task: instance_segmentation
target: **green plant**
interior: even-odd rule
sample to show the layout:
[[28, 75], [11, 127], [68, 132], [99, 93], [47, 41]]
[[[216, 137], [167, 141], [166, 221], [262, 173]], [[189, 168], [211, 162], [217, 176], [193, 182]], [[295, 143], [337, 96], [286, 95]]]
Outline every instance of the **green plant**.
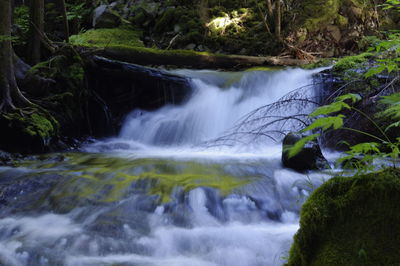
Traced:
[[67, 3], [67, 18], [69, 21], [76, 20], [82, 20], [82, 18], [88, 15], [90, 15], [91, 10], [87, 8], [86, 9], [85, 3], [77, 4], [71, 4]]
[[[378, 115], [388, 118], [393, 122], [385, 128], [381, 128], [372, 118], [354, 106], [355, 103], [361, 100], [360, 96], [356, 94], [348, 94], [338, 97], [330, 104], [319, 107], [313, 112], [309, 116], [315, 120], [300, 132], [304, 133], [308, 133], [316, 131], [321, 131], [303, 138], [290, 148], [289, 152], [289, 156], [295, 156], [304, 146], [308, 142], [314, 140], [320, 136], [321, 132], [325, 132], [329, 130], [343, 129], [362, 134], [367, 136], [374, 141], [361, 143], [351, 146], [344, 156], [338, 159], [338, 163], [351, 163], [351, 167], [356, 169], [360, 173], [372, 170], [374, 167], [372, 163], [376, 160], [381, 160], [390, 159], [394, 168], [398, 162], [397, 162], [400, 152], [400, 136], [393, 140], [385, 133], [390, 129], [396, 127], [400, 127], [400, 93], [396, 93], [391, 95], [382, 97], [379, 103], [387, 107]], [[352, 128], [344, 127], [344, 121], [345, 115], [339, 112], [344, 110], [348, 110], [359, 113], [370, 121], [378, 131], [380, 135], [376, 135]]]
[[380, 6], [384, 7], [383, 8], [383, 10], [386, 10], [393, 9], [400, 12], [400, 4], [398, 0], [386, 0], [386, 2]]

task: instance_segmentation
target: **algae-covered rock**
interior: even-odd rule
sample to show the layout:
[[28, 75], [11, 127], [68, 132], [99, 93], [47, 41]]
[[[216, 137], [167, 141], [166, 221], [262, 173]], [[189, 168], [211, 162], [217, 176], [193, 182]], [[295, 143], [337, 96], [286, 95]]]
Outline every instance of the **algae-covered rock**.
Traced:
[[288, 265], [308, 265], [398, 265], [400, 257], [400, 207], [398, 203], [400, 199], [400, 170], [391, 168], [375, 173], [352, 177], [335, 177], [328, 181], [314, 192], [302, 207], [300, 221], [300, 228], [294, 238], [294, 243], [290, 251]]

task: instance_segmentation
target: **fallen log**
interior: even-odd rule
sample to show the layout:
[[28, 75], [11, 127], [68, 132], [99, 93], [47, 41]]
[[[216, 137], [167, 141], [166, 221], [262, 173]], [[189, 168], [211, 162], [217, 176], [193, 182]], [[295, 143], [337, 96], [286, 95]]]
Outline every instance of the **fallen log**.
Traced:
[[163, 66], [171, 66], [181, 68], [208, 69], [233, 69], [237, 70], [251, 67], [268, 66], [299, 66], [313, 62], [309, 60], [294, 59], [281, 57], [267, 56], [254, 56], [232, 55], [213, 54], [205, 52], [198, 52], [186, 50], [160, 50], [149, 48], [136, 48], [113, 46], [100, 49], [80, 48], [84, 53], [88, 52], [100, 56], [115, 60], [117, 60], [140, 65]]

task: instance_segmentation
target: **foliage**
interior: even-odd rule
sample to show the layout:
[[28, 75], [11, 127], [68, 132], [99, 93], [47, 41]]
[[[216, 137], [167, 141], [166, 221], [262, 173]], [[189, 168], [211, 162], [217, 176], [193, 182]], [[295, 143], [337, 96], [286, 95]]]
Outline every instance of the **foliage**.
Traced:
[[[352, 105], [361, 100], [359, 95], [352, 94], [348, 94], [338, 97], [330, 104], [318, 108], [313, 112], [309, 116], [315, 120], [308, 126], [301, 131], [304, 132], [311, 132], [317, 129], [323, 132], [330, 130], [343, 129], [363, 134], [375, 140], [377, 142], [364, 142], [350, 147], [345, 156], [338, 160], [339, 163], [351, 162], [359, 172], [363, 172], [372, 170], [372, 162], [376, 160], [389, 158], [393, 160], [393, 166], [396, 166], [396, 161], [399, 155], [400, 138], [392, 140], [384, 133], [391, 128], [400, 127], [400, 93], [396, 93], [381, 99], [379, 103], [387, 107], [379, 114], [395, 121], [384, 129], [380, 128], [371, 118]], [[345, 116], [340, 112], [344, 110], [350, 110], [361, 114], [371, 121], [381, 134], [378, 136], [365, 132], [350, 128], [345, 127], [343, 121]], [[304, 146], [309, 141], [314, 140], [321, 134], [314, 134], [304, 138], [293, 146], [289, 154], [291, 157], [299, 153]], [[358, 163], [354, 164], [355, 160]]]
[[27, 43], [28, 35], [30, 27], [29, 9], [27, 6], [21, 5], [23, 6], [19, 6], [14, 9], [14, 15], [15, 25], [17, 29], [16, 35], [17, 37], [13, 40], [16, 44], [20, 45], [24, 45]]
[[66, 3], [67, 15], [67, 19], [70, 20], [68, 21], [77, 19], [81, 20], [84, 17], [90, 14], [90, 9], [87, 9], [85, 3], [77, 4], [72, 4]]
[[386, 2], [380, 6], [384, 7], [383, 8], [383, 10], [395, 9], [395, 10], [400, 12], [400, 4], [398, 0], [386, 0]]

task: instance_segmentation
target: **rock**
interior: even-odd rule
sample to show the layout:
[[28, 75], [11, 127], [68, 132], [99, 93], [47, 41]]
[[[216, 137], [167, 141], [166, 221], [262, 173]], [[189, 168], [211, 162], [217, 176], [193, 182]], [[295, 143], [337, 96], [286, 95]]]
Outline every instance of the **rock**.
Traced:
[[2, 137], [0, 141], [0, 149], [10, 152], [18, 152], [26, 154], [35, 153], [41, 153], [49, 151], [50, 147], [58, 138], [59, 124], [48, 112], [34, 108], [24, 109], [24, 113], [16, 111], [11, 111], [7, 113], [0, 114], [0, 127], [2, 130]]
[[185, 49], [190, 50], [194, 50], [196, 46], [196, 44], [192, 43], [190, 45], [189, 43], [186, 47], [185, 45]]
[[[190, 95], [191, 91], [188, 80], [186, 78], [171, 74], [162, 70], [121, 62], [122, 61], [111, 60], [101, 57], [92, 57], [92, 64], [87, 66], [88, 82], [89, 86], [104, 103], [112, 119], [112, 124], [108, 127], [118, 129], [125, 116], [134, 109], [149, 110], [157, 109], [167, 104], [180, 104]], [[93, 115], [91, 120], [95, 122], [99, 114], [101, 114], [101, 110], [94, 110]]]
[[122, 23], [122, 19], [119, 14], [111, 9], [111, 6], [103, 5], [101, 5], [95, 9], [93, 15], [93, 27], [96, 28], [112, 28], [117, 27]]
[[341, 40], [342, 36], [342, 35], [338, 26], [333, 25], [329, 25], [328, 27], [327, 25], [327, 31], [329, 32], [336, 42], [339, 42]]
[[174, 32], [177, 33], [181, 31], [181, 26], [177, 24], [175, 25], [174, 26]]
[[295, 237], [289, 255], [288, 266], [315, 265], [397, 265], [400, 260], [400, 211], [400, 207], [398, 203], [400, 199], [400, 170], [395, 168], [389, 168], [383, 171], [351, 177], [334, 177], [325, 183], [312, 194], [302, 207], [300, 218], [300, 228]]
[[315, 141], [307, 143], [301, 151], [296, 155], [290, 158], [289, 158], [287, 149], [294, 145], [298, 141], [304, 136], [294, 133], [290, 133], [285, 136], [283, 141], [283, 145], [282, 162], [284, 166], [301, 172], [309, 170], [317, 170], [328, 169], [330, 168], [329, 164], [322, 154], [319, 144]]

